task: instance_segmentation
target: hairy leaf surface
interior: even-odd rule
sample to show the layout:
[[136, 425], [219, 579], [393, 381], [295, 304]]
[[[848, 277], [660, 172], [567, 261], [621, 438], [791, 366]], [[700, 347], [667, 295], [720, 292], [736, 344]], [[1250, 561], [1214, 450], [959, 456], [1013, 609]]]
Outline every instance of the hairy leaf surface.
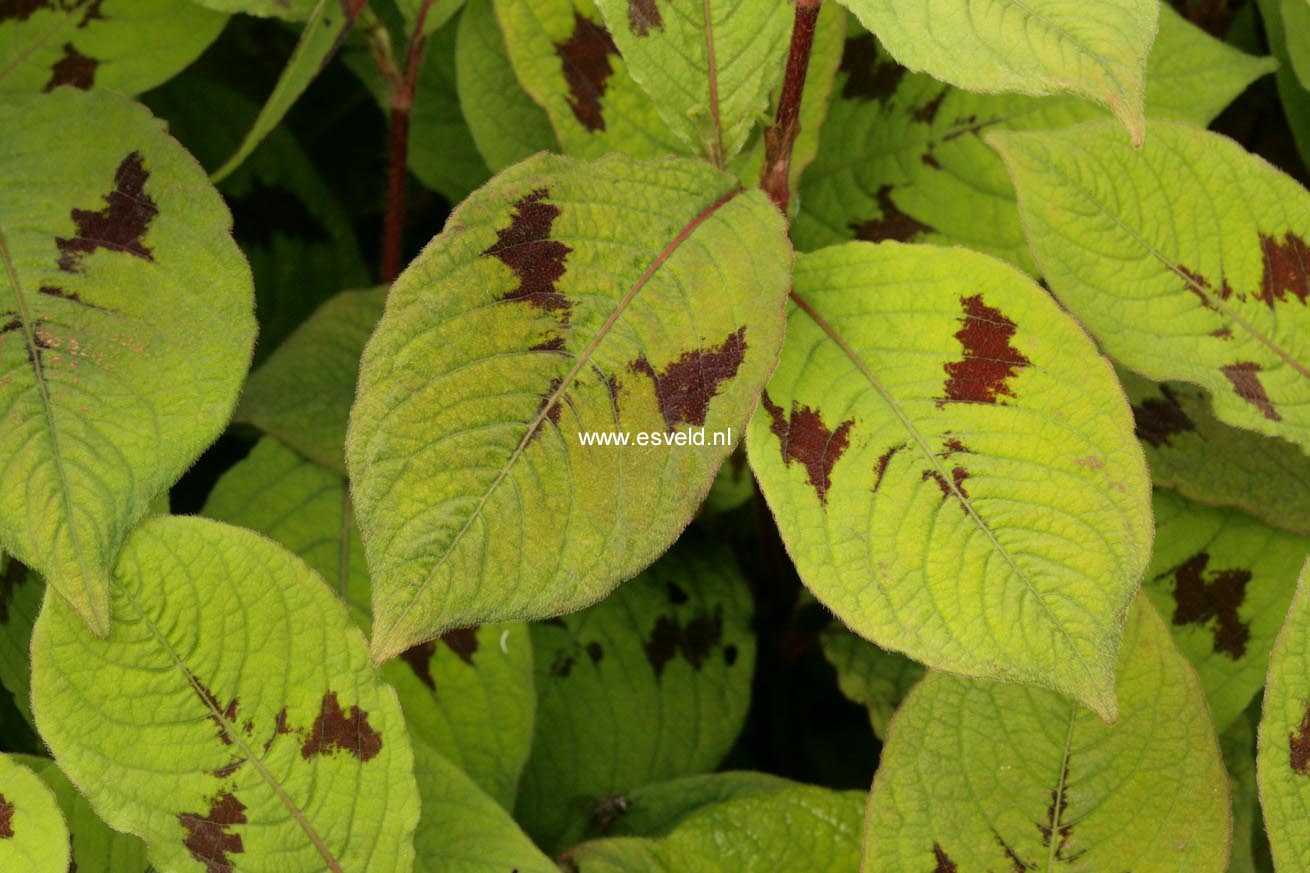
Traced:
[[146, 839], [152, 865], [169, 870], [323, 871], [408, 871], [413, 863], [412, 836], [420, 811], [410, 748], [397, 698], [370, 666], [364, 641], [344, 607], [300, 559], [254, 533], [204, 519], [168, 518], [147, 521], [128, 539], [114, 576], [114, 625], [104, 641], [90, 635], [60, 598], [47, 598], [33, 636], [33, 706], [41, 733], [64, 771], [79, 785], [108, 825]]
[[[460, 767], [503, 807], [511, 808], [532, 741], [535, 700], [531, 646], [527, 626], [517, 624], [455, 629], [436, 640], [412, 648], [382, 667], [382, 676], [398, 691], [410, 735]], [[370, 586], [361, 543], [350, 510], [342, 477], [309, 462], [273, 439], [265, 439], [218, 481], [203, 511], [209, 517], [250, 528], [277, 541], [305, 560], [349, 604], [356, 622], [368, 633]]]
[[52, 792], [71, 834], [73, 864], [57, 869], [62, 873], [67, 869], [73, 873], [150, 873], [151, 868], [146, 860], [146, 846], [138, 837], [112, 830], [96, 814], [89, 803], [52, 760], [23, 756], [21, 760], [35, 772]]
[[641, 162], [617, 156], [591, 164], [542, 155], [507, 171], [460, 206], [443, 231], [393, 285], [382, 321], [366, 348], [346, 446], [353, 494], [374, 581], [373, 655], [378, 662], [450, 629], [483, 622], [548, 617], [590, 604], [657, 558], [688, 522], [732, 446], [582, 446], [579, 431], [653, 432], [662, 440], [701, 429], [737, 438], [778, 353], [790, 255], [780, 216], [761, 192], [737, 189], [735, 180], [698, 161]]
[[794, 14], [792, 4], [725, 0], [598, 0], [597, 4], [633, 79], [643, 87], [667, 124], [694, 153], [702, 153], [719, 166], [742, 149], [757, 120], [765, 116], [771, 93], [780, 81], [785, 65]]
[[751, 596], [730, 551], [689, 532], [670, 553], [595, 607], [532, 627], [538, 702], [538, 725], [516, 812], [526, 829], [545, 847], [567, 848], [580, 833], [565, 830], [588, 823], [611, 797], [647, 784], [714, 769], [733, 745], [746, 716], [755, 657]]
[[83, 89], [100, 87], [131, 95], [163, 83], [194, 61], [222, 30], [228, 16], [205, 9], [188, 0], [11, 0], [0, 5], [0, 92], [37, 92], [67, 86]]
[[1227, 858], [1230, 826], [1228, 788], [1217, 742], [1196, 675], [1171, 642], [1167, 631], [1149, 604], [1139, 599], [1129, 613], [1116, 677], [1121, 717], [1113, 726], [1061, 696], [1042, 690], [931, 673], [912, 691], [893, 720], [869, 801], [865, 848], [866, 863], [881, 871], [1026, 870], [1058, 869], [1223, 872]]
[[990, 134], [986, 139], [1002, 153], [1016, 185], [1025, 228], [1039, 266], [1059, 300], [1071, 310], [1117, 361], [1156, 381], [1179, 380], [1201, 385], [1211, 393], [1215, 415], [1223, 422], [1289, 440], [1310, 449], [1310, 241], [1310, 193], [1288, 177], [1225, 137], [1174, 122], [1152, 121], [1147, 146], [1134, 151], [1107, 122], [1092, 122], [1059, 132]]
[[64, 873], [69, 869], [70, 855], [69, 830], [52, 791], [37, 775], [10, 755], [0, 754], [0, 869], [33, 873]]
[[1010, 266], [975, 252], [891, 243], [850, 243], [799, 257], [783, 357], [750, 424], [749, 458], [793, 560], [805, 584], [856, 633], [929, 665], [969, 675], [1035, 683], [1078, 698], [1109, 719], [1114, 717], [1113, 672], [1121, 619], [1149, 558], [1152, 533], [1148, 475], [1128, 408], [1109, 365], [1080, 330], [1033, 281]]
[[[1004, 163], [978, 136], [989, 129], [1025, 130], [1055, 128], [1103, 116], [1103, 109], [1075, 95], [1039, 97], [970, 93], [898, 67], [870, 34], [858, 33], [849, 38], [816, 161], [802, 179], [801, 206], [792, 234], [799, 249], [809, 250], [851, 239], [949, 241], [1000, 256], [1032, 273], [1033, 265]], [[1273, 69], [1273, 59], [1249, 56], [1207, 35], [1167, 6], [1161, 6], [1160, 33], [1148, 61], [1146, 108], [1151, 115], [1207, 124], [1254, 79]]]
[[142, 107], [107, 92], [63, 89], [50, 95], [15, 97], [0, 102], [0, 271], [5, 323], [0, 329], [0, 406], [7, 410], [0, 427], [0, 537], [6, 550], [43, 574], [97, 634], [109, 628], [108, 577], [123, 539], [158, 493], [170, 485], [226, 424], [250, 359], [255, 330], [250, 270], [230, 235], [231, 215], [198, 166]]
[[819, 636], [823, 654], [836, 671], [839, 688], [847, 698], [867, 708], [874, 734], [885, 742], [887, 728], [894, 713], [908, 692], [924, 675], [925, 667], [900, 654], [883, 650], [838, 625], [832, 625]]
[[1067, 90], [1106, 105], [1127, 127], [1137, 144], [1144, 137], [1144, 93], [1147, 57], [1156, 34], [1160, 3], [1155, 0], [1103, 0], [1094, 4], [1054, 0], [848, 0], [841, 0], [904, 66], [971, 91], [1043, 95]]

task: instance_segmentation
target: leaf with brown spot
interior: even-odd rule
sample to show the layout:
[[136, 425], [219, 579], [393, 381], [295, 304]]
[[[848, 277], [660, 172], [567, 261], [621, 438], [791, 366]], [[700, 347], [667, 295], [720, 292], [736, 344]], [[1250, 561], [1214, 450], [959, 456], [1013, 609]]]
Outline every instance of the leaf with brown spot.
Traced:
[[855, 423], [853, 419], [843, 420], [833, 431], [824, 423], [820, 414], [809, 406], [792, 404], [792, 409], [786, 413], [769, 399], [767, 389], [761, 397], [761, 406], [769, 415], [771, 432], [777, 437], [783, 463], [789, 465], [794, 461], [804, 467], [809, 483], [814, 489], [821, 505], [826, 505], [833, 468], [849, 446], [849, 434]]
[[1031, 366], [1031, 362], [1012, 345], [1018, 327], [998, 309], [987, 305], [979, 294], [961, 298], [965, 315], [961, 320], [962, 326], [955, 336], [963, 348], [963, 359], [946, 364], [945, 397], [938, 400], [939, 405], [949, 402], [997, 403], [1001, 396], [1015, 398], [1009, 383], [1022, 368]]
[[72, 43], [65, 43], [64, 48], [64, 56], [52, 65], [50, 78], [43, 90], [49, 91], [58, 86], [69, 86], [85, 90], [90, 89], [95, 83], [95, 74], [100, 61], [79, 53]]
[[902, 242], [910, 241], [922, 235], [932, 233], [933, 229], [901, 211], [891, 197], [892, 186], [884, 185], [876, 192], [875, 199], [881, 215], [877, 218], [854, 222], [850, 225], [855, 239], [872, 242], [891, 240]]
[[717, 393], [720, 385], [734, 378], [744, 358], [747, 346], [744, 326], [728, 336], [719, 346], [696, 349], [686, 352], [657, 372], [643, 356], [629, 365], [631, 371], [644, 374], [652, 380], [661, 414], [671, 433], [681, 424], [704, 426], [710, 402]]
[[0, 869], [17, 873], [63, 873], [70, 869], [69, 830], [52, 790], [30, 768], [40, 760], [16, 755], [0, 754]]
[[182, 842], [194, 859], [205, 865], [206, 873], [232, 873], [233, 869], [231, 856], [244, 853], [244, 845], [241, 835], [235, 832], [235, 825], [247, 824], [246, 807], [234, 795], [221, 791], [211, 800], [208, 813], [204, 815], [190, 812], [179, 813], [178, 818], [186, 834]]

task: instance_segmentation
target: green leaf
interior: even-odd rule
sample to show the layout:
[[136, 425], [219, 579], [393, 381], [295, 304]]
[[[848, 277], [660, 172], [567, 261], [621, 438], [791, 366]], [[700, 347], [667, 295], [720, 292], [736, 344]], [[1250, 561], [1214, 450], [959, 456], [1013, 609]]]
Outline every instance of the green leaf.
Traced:
[[932, 0], [840, 0], [882, 41], [897, 60], [910, 69], [971, 91], [1042, 95], [1065, 91], [1083, 96], [1107, 106], [1128, 129], [1139, 146], [1145, 134], [1143, 95], [1146, 77], [1146, 59], [1156, 35], [1160, 4], [1155, 0], [1104, 0], [1093, 5], [1056, 0], [971, 0], [943, 3]]
[[312, 15], [316, 5], [316, 0], [192, 0], [203, 6], [219, 11], [231, 14], [242, 13], [257, 16], [279, 18], [292, 21], [304, 21]]
[[644, 158], [653, 158], [687, 151], [678, 136], [670, 130], [642, 88], [634, 81], [609, 32], [604, 28], [591, 0], [495, 0], [495, 9], [504, 37], [507, 54], [523, 88], [546, 111], [564, 153], [593, 158], [617, 151]]
[[785, 66], [794, 13], [791, 3], [745, 3], [726, 0], [597, 0], [597, 4], [633, 79], [643, 87], [669, 126], [694, 153], [702, 153], [719, 166], [742, 149], [758, 119], [765, 117], [771, 94], [779, 83]]
[[561, 850], [570, 846], [611, 797], [663, 780], [713, 770], [736, 741], [748, 709], [755, 654], [750, 593], [728, 547], [714, 544], [692, 531], [671, 551], [643, 573], [592, 608], [532, 627], [538, 703], [537, 730], [515, 814], [540, 845]]
[[24, 756], [22, 761], [36, 772], [52, 792], [65, 819], [72, 837], [72, 865], [57, 868], [62, 873], [67, 869], [76, 873], [148, 873], [145, 844], [137, 837], [112, 830], [96, 814], [86, 799], [51, 760]]
[[300, 39], [272, 91], [249, 130], [235, 151], [211, 176], [216, 184], [235, 171], [280, 122], [341, 45], [367, 0], [320, 0], [306, 21]]
[[924, 675], [925, 667], [897, 653], [886, 651], [862, 639], [839, 625], [833, 624], [821, 634], [820, 641], [824, 656], [837, 672], [837, 679], [841, 692], [849, 699], [867, 708], [874, 733], [879, 739], [885, 741], [888, 724], [907, 693]]
[[1238, 718], [1220, 735], [1219, 740], [1225, 766], [1229, 776], [1233, 823], [1229, 873], [1255, 873], [1255, 837], [1258, 832], [1257, 815], [1258, 803], [1255, 752], [1255, 732], [1250, 718], [1244, 714]]
[[971, 251], [889, 243], [851, 243], [798, 257], [784, 353], [749, 428], [749, 458], [802, 581], [856, 633], [934, 667], [968, 675], [1034, 683], [1076, 697], [1110, 721], [1114, 716], [1113, 672], [1121, 619], [1149, 558], [1152, 532], [1148, 473], [1133, 434], [1130, 412], [1107, 361], [1039, 286], [1010, 266]]
[[1310, 457], [1290, 443], [1223, 424], [1214, 418], [1206, 392], [1188, 383], [1157, 384], [1124, 370], [1117, 373], [1133, 408], [1137, 436], [1142, 442], [1155, 485], [1177, 490], [1181, 495], [1201, 504], [1238, 508], [1275, 527], [1297, 533], [1310, 533]]
[[456, 86], [463, 115], [479, 151], [492, 172], [498, 172], [540, 151], [557, 150], [558, 145], [549, 117], [520, 86], [509, 59], [492, 0], [469, 0], [460, 18], [455, 48]]
[[1238, 511], [1196, 505], [1170, 492], [1156, 491], [1154, 503], [1157, 530], [1155, 554], [1142, 586], [1161, 615], [1170, 622], [1175, 642], [1197, 670], [1218, 730], [1222, 731], [1245, 709], [1264, 684], [1268, 657], [1292, 597], [1292, 582], [1310, 550], [1310, 537], [1274, 530]]
[[228, 17], [200, 7], [187, 0], [32, 0], [16, 2], [0, 6], [0, 92], [36, 92], [66, 85], [84, 89], [98, 87], [132, 95], [161, 84], [190, 64], [218, 37]]
[[401, 13], [405, 23], [405, 34], [412, 33], [423, 6], [430, 3], [429, 9], [425, 18], [423, 32], [428, 35], [440, 29], [454, 17], [464, 4], [465, 0], [396, 0], [396, 5]]
[[49, 95], [14, 97], [0, 102], [0, 177], [11, 181], [0, 189], [0, 274], [6, 308], [0, 341], [6, 345], [0, 395], [8, 412], [0, 428], [0, 460], [8, 473], [0, 483], [0, 539], [5, 549], [46, 577], [99, 635], [109, 630], [108, 576], [124, 538], [158, 493], [171, 484], [226, 424], [250, 359], [255, 329], [250, 271], [230, 235], [230, 214], [199, 167], [143, 108], [109, 92], [62, 89]]
[[1310, 561], [1301, 572], [1291, 607], [1271, 655], [1258, 737], [1257, 774], [1260, 801], [1275, 867], [1280, 870], [1303, 869], [1310, 864], [1310, 841], [1307, 837], [1307, 822], [1310, 818], [1310, 697], [1306, 692], [1310, 650]]
[[1292, 68], [1303, 89], [1310, 89], [1310, 0], [1282, 0], [1281, 8], [1287, 51]]
[[[781, 217], [760, 191], [742, 191], [731, 177], [697, 161], [636, 162], [619, 155], [592, 164], [542, 155], [501, 174], [457, 209], [444, 230], [393, 285], [381, 323], [366, 348], [346, 446], [352, 491], [374, 581], [373, 657], [379, 662], [451, 628], [484, 622], [548, 617], [591, 604], [662, 554], [690, 519], [740, 432], [778, 353], [790, 255]], [[578, 434], [587, 431], [627, 433], [630, 446], [582, 446]], [[640, 445], [635, 434], [691, 440], [694, 431], [707, 445]]]
[[249, 422], [339, 476], [345, 476], [344, 440], [350, 409], [354, 399], [360, 359], [367, 340], [382, 313], [387, 293], [385, 287], [371, 290], [342, 292], [325, 303], [286, 340], [250, 377], [235, 415], [237, 420]]
[[51, 790], [30, 770], [8, 755], [0, 754], [0, 869], [33, 873], [64, 873], [69, 869], [70, 849], [68, 828]]
[[1195, 673], [1173, 646], [1160, 618], [1140, 599], [1129, 612], [1117, 672], [1121, 720], [1108, 726], [1092, 713], [1051, 692], [931, 673], [911, 692], [892, 723], [869, 800], [864, 859], [881, 871], [1054, 870], [1060, 861], [1081, 870], [1223, 871], [1227, 859], [1230, 828], [1228, 786], [1215, 735]]
[[559, 873], [559, 868], [538, 849], [506, 812], [459, 768], [422, 741], [414, 741], [415, 768], [422, 801], [422, 813], [415, 839], [416, 856], [415, 873], [504, 873], [511, 870], [520, 873]]
[[1286, 37], [1278, 4], [1279, 0], [1256, 0], [1269, 47], [1280, 64], [1276, 78], [1277, 91], [1282, 109], [1292, 133], [1303, 166], [1310, 168], [1310, 92], [1303, 88], [1292, 67]]
[[865, 797], [863, 792], [838, 792], [810, 786], [799, 786], [766, 793], [746, 795], [706, 807], [683, 819], [667, 836], [658, 839], [616, 838], [588, 842], [572, 850], [568, 856], [578, 873], [663, 873], [667, 871], [732, 871], [782, 873], [855, 873], [859, 868], [860, 819]]
[[684, 820], [703, 809], [738, 797], [765, 794], [796, 787], [797, 783], [771, 774], [755, 771], [727, 771], [723, 772], [698, 774], [640, 786], [623, 794], [604, 799], [592, 812], [586, 834], [588, 838], [624, 836], [653, 837], [665, 836]]
[[[864, 32], [848, 40], [836, 91], [823, 129], [818, 157], [802, 179], [800, 209], [792, 234], [798, 249], [811, 250], [853, 238], [952, 242], [999, 256], [1032, 273], [1033, 265], [1004, 163], [977, 135], [988, 129], [1054, 129], [1105, 115], [1103, 109], [1073, 94], [1040, 98], [1015, 95], [975, 94], [946, 86], [926, 75], [906, 73]], [[1148, 61], [1146, 105], [1150, 115], [1207, 124], [1254, 80], [1275, 68], [1274, 60], [1249, 56], [1207, 35], [1166, 5], [1161, 7], [1160, 32]]]
[[48, 597], [33, 636], [33, 706], [41, 733], [64, 770], [110, 826], [145, 838], [155, 867], [185, 871], [239, 866], [245, 871], [408, 871], [413, 863], [412, 836], [420, 811], [411, 753], [397, 696], [370, 667], [363, 637], [320, 578], [295, 556], [254, 533], [198, 518], [162, 518], [138, 526], [122, 552], [114, 581], [114, 622], [107, 640], [93, 638], [60, 599]]
[[1210, 392], [1216, 417], [1226, 423], [1291, 440], [1305, 449], [1310, 446], [1310, 197], [1302, 186], [1225, 137], [1173, 122], [1152, 121], [1148, 143], [1141, 151], [1130, 148], [1108, 122], [1093, 122], [1058, 132], [990, 134], [986, 139], [1002, 153], [1018, 190], [1020, 208], [1035, 258], [1056, 296], [1071, 310], [1117, 361], [1155, 381], [1180, 380], [1200, 385]]
[[0, 577], [0, 682], [12, 695], [16, 706], [30, 725], [36, 727], [31, 713], [30, 652], [31, 633], [40, 610], [45, 587], [43, 581], [20, 563], [7, 556], [0, 556], [4, 566], [3, 573]]
[[[531, 643], [525, 625], [485, 625], [451, 631], [441, 638], [409, 650], [382, 668], [382, 677], [397, 690], [410, 735], [457, 764], [504, 807], [512, 808], [519, 778], [531, 748], [535, 703]], [[207, 516], [263, 533], [305, 560], [351, 607], [356, 623], [368, 633], [370, 582], [359, 537], [350, 515], [343, 477], [310, 463], [273, 439], [265, 439], [218, 481], [203, 510]]]

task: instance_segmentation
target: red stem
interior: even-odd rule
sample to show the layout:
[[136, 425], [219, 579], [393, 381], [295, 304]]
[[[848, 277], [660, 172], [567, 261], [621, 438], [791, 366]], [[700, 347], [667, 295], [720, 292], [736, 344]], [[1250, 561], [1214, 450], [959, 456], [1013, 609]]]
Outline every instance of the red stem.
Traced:
[[383, 235], [380, 271], [381, 282], [389, 285], [400, 274], [406, 212], [407, 155], [410, 113], [416, 93], [423, 51], [426, 41], [424, 30], [426, 18], [434, 0], [424, 0], [408, 43], [403, 81], [389, 81], [390, 124], [387, 183], [387, 201]]
[[761, 171], [760, 186], [786, 215], [790, 198], [790, 169], [793, 146], [800, 129], [799, 113], [811, 52], [816, 24], [822, 0], [795, 0], [796, 9], [789, 53], [775, 122], [765, 131], [765, 159]]

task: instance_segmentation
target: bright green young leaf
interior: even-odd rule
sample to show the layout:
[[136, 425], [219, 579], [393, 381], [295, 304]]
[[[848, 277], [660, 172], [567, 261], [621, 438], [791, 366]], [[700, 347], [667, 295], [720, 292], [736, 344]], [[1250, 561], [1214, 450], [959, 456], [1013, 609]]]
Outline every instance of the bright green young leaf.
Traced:
[[1139, 599], [1129, 612], [1116, 676], [1121, 719], [1112, 726], [1064, 697], [1047, 691], [931, 673], [912, 691], [893, 720], [869, 800], [864, 849], [867, 868], [881, 873], [992, 870], [1131, 870], [1137, 873], [1221, 873], [1226, 867], [1230, 829], [1228, 785], [1214, 731], [1195, 672], [1173, 646], [1162, 623], [1149, 604]]
[[1153, 121], [1145, 148], [1132, 150], [1108, 122], [1092, 122], [1059, 132], [990, 134], [986, 139], [1002, 153], [1018, 190], [1020, 209], [1036, 261], [1057, 297], [1120, 363], [1156, 381], [1179, 380], [1200, 385], [1210, 392], [1216, 417], [1226, 423], [1290, 440], [1310, 449], [1310, 227], [1310, 193], [1287, 176], [1225, 137], [1175, 122]]
[[1303, 88], [1310, 89], [1310, 0], [1282, 0], [1281, 6], [1287, 53], [1293, 70]]
[[0, 754], [0, 869], [25, 873], [64, 873], [69, 870], [70, 854], [69, 831], [52, 791], [37, 775], [8, 755]]
[[[382, 675], [398, 692], [410, 734], [461, 767], [504, 807], [511, 808], [532, 741], [535, 704], [531, 643], [525, 625], [488, 625], [452, 630], [438, 640], [419, 645], [383, 667]], [[273, 439], [265, 439], [217, 482], [204, 509], [204, 515], [265, 534], [305, 560], [350, 605], [357, 624], [368, 632], [370, 587], [362, 546], [349, 510], [343, 478], [306, 460]]]
[[0, 92], [46, 92], [63, 85], [84, 89], [100, 87], [131, 95], [161, 84], [190, 64], [217, 38], [228, 18], [186, 0], [12, 0], [0, 5]]
[[86, 799], [50, 759], [23, 756], [21, 761], [35, 771], [53, 793], [71, 834], [73, 865], [58, 868], [60, 873], [66, 869], [75, 873], [149, 873], [150, 868], [146, 860], [146, 846], [138, 837], [112, 830], [96, 814]]
[[733, 745], [747, 714], [755, 655], [751, 596], [731, 551], [692, 531], [668, 554], [601, 603], [586, 610], [532, 626], [538, 702], [537, 731], [516, 809], [517, 817], [542, 846], [566, 849], [613, 797], [651, 783], [714, 769]]
[[[618, 155], [593, 163], [542, 155], [506, 171], [460, 206], [440, 234], [392, 287], [382, 321], [365, 350], [346, 448], [353, 495], [374, 582], [373, 657], [379, 662], [449, 629], [489, 621], [543, 618], [590, 605], [660, 555], [689, 521], [740, 433], [778, 354], [791, 255], [781, 216], [760, 191], [739, 189], [734, 179], [697, 160], [639, 162]], [[628, 445], [581, 445], [588, 432], [628, 434]], [[668, 445], [674, 439], [706, 445]]]
[[1219, 737], [1220, 746], [1230, 785], [1232, 816], [1232, 841], [1228, 873], [1255, 873], [1255, 838], [1257, 831], [1257, 808], [1258, 802], [1255, 753], [1256, 749], [1255, 732], [1251, 719], [1247, 714], [1241, 714]]
[[460, 17], [455, 49], [456, 86], [460, 104], [471, 134], [484, 160], [493, 172], [498, 172], [540, 151], [558, 150], [558, 145], [549, 117], [520, 86], [509, 59], [492, 0], [469, 0]]
[[1310, 537], [1275, 530], [1236, 510], [1213, 508], [1192, 503], [1171, 492], [1157, 491], [1153, 502], [1157, 528], [1155, 551], [1142, 585], [1161, 616], [1170, 624], [1176, 644], [1197, 670], [1218, 730], [1222, 731], [1245, 709], [1264, 684], [1270, 652], [1292, 599], [1295, 578], [1310, 549]]
[[1310, 561], [1302, 571], [1287, 619], [1270, 656], [1268, 680], [1264, 695], [1257, 756], [1257, 775], [1261, 806], [1275, 866], [1279, 871], [1310, 868], [1310, 693]]
[[593, 158], [617, 151], [648, 159], [687, 151], [678, 136], [669, 129], [652, 102], [630, 74], [626, 64], [591, 0], [495, 0], [495, 11], [503, 32], [507, 54], [523, 88], [545, 109], [564, 153]]
[[[818, 158], [802, 178], [800, 208], [792, 233], [798, 249], [810, 250], [851, 239], [952, 242], [1002, 257], [1031, 273], [1033, 265], [1004, 163], [976, 134], [989, 129], [1054, 129], [1105, 115], [1103, 109], [1075, 95], [1039, 97], [969, 93], [899, 68], [869, 33], [858, 33], [847, 41], [837, 88], [823, 128]], [[1147, 113], [1206, 125], [1254, 80], [1274, 69], [1273, 59], [1249, 56], [1207, 35], [1166, 5], [1161, 7], [1160, 32], [1148, 61]]]
[[724, 0], [596, 0], [609, 31], [633, 79], [643, 87], [667, 124], [694, 153], [701, 153], [720, 166], [743, 148], [757, 121], [765, 117], [771, 96], [784, 71], [794, 14], [791, 2], [747, 2]]
[[318, 0], [318, 4], [305, 22], [301, 37], [276, 84], [250, 128], [235, 151], [212, 175], [215, 182], [221, 181], [237, 169], [280, 122], [341, 45], [367, 0]]
[[226, 424], [250, 359], [255, 330], [250, 270], [230, 235], [231, 216], [200, 168], [143, 108], [109, 92], [64, 90], [0, 100], [0, 272], [6, 324], [0, 328], [0, 403], [9, 411], [0, 424], [0, 461], [8, 473], [0, 483], [0, 540], [6, 550], [45, 576], [97, 634], [109, 629], [109, 575], [123, 540], [157, 494], [171, 484]]
[[1118, 374], [1133, 409], [1137, 435], [1143, 446], [1155, 485], [1174, 489], [1190, 500], [1206, 505], [1236, 507], [1275, 527], [1298, 533], [1310, 533], [1310, 456], [1284, 440], [1225, 425], [1214, 417], [1205, 391], [1187, 383], [1157, 384], [1123, 369]]
[[838, 686], [847, 698], [867, 708], [875, 736], [885, 741], [887, 728], [895, 711], [911, 688], [921, 679], [926, 671], [922, 665], [899, 654], [881, 649], [835, 623], [825, 630], [820, 637], [823, 654], [836, 671]]
[[249, 422], [329, 470], [345, 476], [344, 440], [350, 409], [354, 399], [360, 359], [366, 342], [381, 315], [386, 298], [386, 288], [342, 292], [323, 305], [286, 340], [249, 378], [235, 415], [236, 420]]
[[1108, 719], [1114, 718], [1113, 673], [1121, 619], [1149, 558], [1152, 532], [1148, 473], [1132, 431], [1131, 415], [1108, 362], [1040, 287], [1011, 266], [972, 251], [890, 243], [851, 243], [798, 257], [784, 353], [750, 425], [749, 458], [795, 565], [808, 587], [854, 631], [888, 649], [951, 672], [1037, 684], [1076, 697]]
[[559, 868], [544, 855], [521, 830], [513, 818], [460, 769], [427, 744], [416, 740], [414, 744], [416, 777], [422, 801], [422, 813], [415, 837], [416, 859], [414, 873], [559, 873]]
[[800, 785], [780, 790], [737, 797], [693, 812], [679, 823], [667, 836], [655, 839], [620, 837], [586, 843], [570, 851], [567, 857], [578, 873], [670, 873], [676, 871], [729, 871], [736, 873], [856, 873], [860, 868], [860, 819], [865, 799], [864, 792], [841, 792]]
[[365, 643], [345, 608], [301, 560], [255, 533], [199, 518], [162, 518], [140, 525], [125, 546], [114, 577], [114, 622], [107, 640], [92, 637], [60, 598], [47, 598], [33, 636], [33, 706], [41, 733], [64, 770], [110, 826], [145, 838], [154, 866], [171, 871], [237, 868], [255, 873], [410, 871], [413, 861], [412, 837], [420, 809], [410, 748], [398, 700], [369, 664]]
[[1146, 80], [1146, 60], [1157, 31], [1159, 0], [1102, 0], [1093, 4], [1065, 0], [853, 0], [841, 0], [904, 66], [970, 91], [1042, 95], [1067, 91], [1106, 105], [1126, 126], [1138, 145], [1145, 135], [1143, 94]]

